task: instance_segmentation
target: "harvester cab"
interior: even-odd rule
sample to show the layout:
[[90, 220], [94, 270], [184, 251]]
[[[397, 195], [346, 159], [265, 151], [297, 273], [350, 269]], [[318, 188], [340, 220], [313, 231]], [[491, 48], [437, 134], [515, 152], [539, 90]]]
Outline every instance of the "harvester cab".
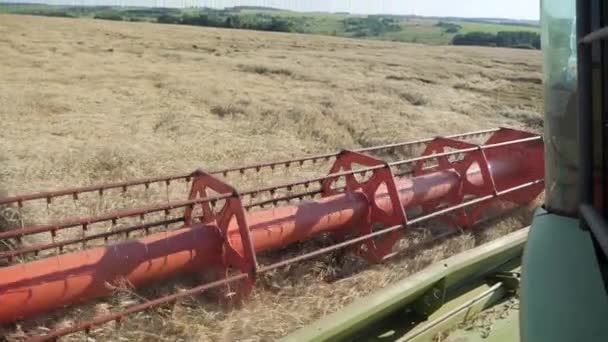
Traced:
[[[542, 4], [542, 26], [544, 66], [546, 177], [545, 205], [535, 216], [523, 260], [523, 275], [521, 287], [521, 341], [608, 341], [608, 301], [606, 277], [608, 249], [608, 226], [605, 221], [608, 214], [606, 177], [608, 157], [606, 153], [608, 114], [607, 86], [608, 76], [608, 47], [605, 42], [608, 8], [603, 0], [545, 0]], [[578, 77], [573, 77], [574, 71], [573, 65], [577, 65]], [[576, 47], [572, 42], [576, 36]]]

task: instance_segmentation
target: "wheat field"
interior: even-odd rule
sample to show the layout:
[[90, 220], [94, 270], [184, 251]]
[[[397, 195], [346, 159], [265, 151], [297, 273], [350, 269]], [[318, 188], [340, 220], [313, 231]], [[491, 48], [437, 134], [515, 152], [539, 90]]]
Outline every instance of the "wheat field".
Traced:
[[[541, 60], [539, 51], [492, 48], [434, 46], [301, 35], [83, 19], [69, 19], [0, 15], [0, 193], [8, 194], [191, 171], [198, 167], [215, 168], [304, 155], [504, 126], [536, 131], [542, 130]], [[338, 265], [329, 257], [265, 277], [245, 308], [226, 312], [204, 297], [185, 300], [170, 308], [139, 314], [118, 328], [102, 327], [91, 338], [99, 340], [252, 341], [272, 340], [321, 317], [374, 290], [387, 285], [438, 260], [529, 223], [531, 208], [525, 208], [476, 232], [469, 232], [405, 255], [388, 264], [369, 267], [352, 257]], [[7, 328], [4, 333], [8, 340], [19, 340], [25, 331], [37, 331], [73, 323], [77, 318], [103, 313], [160, 293], [166, 293], [197, 284], [193, 279], [182, 279], [138, 292], [121, 292], [109, 300], [78, 307], [26, 325]], [[412, 235], [403, 246], [421, 241], [424, 234]], [[300, 251], [314, 246], [298, 245]]]

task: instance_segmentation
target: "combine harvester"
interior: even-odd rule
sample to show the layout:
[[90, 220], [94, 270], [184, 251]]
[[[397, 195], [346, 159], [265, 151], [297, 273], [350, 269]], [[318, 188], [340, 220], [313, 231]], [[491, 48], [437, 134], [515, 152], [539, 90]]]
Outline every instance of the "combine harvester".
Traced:
[[[544, 310], [558, 304], [571, 289], [586, 298], [600, 291], [599, 272], [589, 263], [596, 260], [590, 233], [575, 228], [576, 220], [556, 217], [554, 213], [576, 214], [576, 194], [573, 190], [572, 165], [576, 134], [571, 128], [577, 114], [564, 103], [548, 108], [547, 127], [549, 135], [545, 173], [543, 137], [506, 128], [342, 152], [213, 171], [198, 170], [193, 173], [0, 198], [0, 205], [13, 209], [20, 221], [15, 229], [0, 233], [0, 240], [12, 242], [16, 247], [0, 253], [7, 266], [0, 269], [0, 323], [4, 325], [30, 320], [63, 308], [113, 294], [115, 290], [125, 286], [142, 287], [185, 274], [203, 274], [212, 280], [196, 287], [128, 307], [123, 311], [100, 316], [39, 335], [32, 335], [30, 340], [53, 340], [127, 318], [132, 314], [171, 303], [215, 288], [225, 303], [240, 304], [255, 287], [256, 279], [264, 273], [340, 250], [349, 250], [370, 263], [384, 262], [398, 252], [394, 248], [403, 233], [438, 217], [451, 227], [470, 228], [499, 202], [524, 206], [547, 189], [547, 212], [538, 213], [526, 264], [530, 272], [523, 280], [523, 335], [527, 341], [559, 341], [559, 334], [546, 331], [570, 324], [562, 307], [548, 315]], [[285, 338], [289, 341], [324, 340], [404, 340], [428, 341], [517, 292], [522, 252], [529, 231], [525, 229], [440, 263]], [[544, 14], [545, 36], [549, 31], [549, 44], [545, 37], [547, 72], [546, 94], [548, 105], [569, 99], [577, 86], [569, 88], [570, 31], [574, 13], [549, 21], [551, 2], [546, 1]], [[276, 261], [266, 256], [267, 252], [321, 236], [330, 236], [334, 244], [295, 257]], [[281, 173], [287, 175], [296, 168], [316, 168], [315, 176], [279, 184], [268, 182], [251, 190], [235, 189], [233, 179], [263, 183], [263, 174]], [[598, 314], [597, 321], [606, 320], [605, 292], [597, 301], [580, 303], [572, 321], [581, 322], [587, 313]], [[589, 163], [581, 157], [581, 169], [587, 177], [582, 183], [590, 192]], [[595, 223], [600, 219], [586, 200], [583, 209]], [[583, 55], [579, 67], [583, 76], [589, 72], [588, 55]], [[584, 288], [570, 272], [589, 278], [589, 288]], [[505, 324], [506, 338], [517, 337], [517, 330]], [[589, 87], [579, 99], [582, 105], [589, 105]], [[603, 248], [607, 238], [591, 229]], [[590, 150], [589, 139], [583, 135], [581, 149]], [[579, 26], [590, 25], [590, 19], [580, 15]], [[569, 268], [563, 273], [557, 272], [556, 261]], [[606, 323], [591, 331], [595, 334], [606, 330]], [[553, 232], [546, 225], [563, 225]], [[565, 339], [573, 342], [593, 339]], [[590, 81], [581, 76], [579, 82]]]
[[[608, 225], [605, 219], [608, 215], [608, 186], [606, 180], [608, 169], [608, 156], [605, 149], [608, 136], [608, 45], [604, 42], [608, 37], [608, 7], [603, 0], [542, 0], [542, 45], [544, 61], [545, 131], [545, 205], [537, 211], [532, 226], [441, 262], [401, 282], [361, 300], [338, 312], [287, 337], [285, 341], [359, 340], [364, 341], [550, 341], [555, 342], [608, 341]], [[470, 323], [478, 317], [481, 323]]]

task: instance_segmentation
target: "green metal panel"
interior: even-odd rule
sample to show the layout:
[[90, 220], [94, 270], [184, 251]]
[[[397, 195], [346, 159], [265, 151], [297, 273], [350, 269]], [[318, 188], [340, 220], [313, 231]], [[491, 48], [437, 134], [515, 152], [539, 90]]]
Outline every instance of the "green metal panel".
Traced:
[[453, 287], [466, 287], [467, 283], [479, 281], [479, 276], [487, 275], [491, 271], [504, 266], [511, 260], [519, 258], [526, 240], [528, 229], [524, 229], [479, 247], [447, 259], [378, 292], [356, 301], [342, 310], [326, 317], [282, 339], [285, 342], [298, 341], [334, 341], [345, 340], [357, 333], [366, 329], [418, 300], [437, 284], [442, 284]]
[[468, 329], [460, 329], [454, 332], [445, 340], [442, 342], [515, 342], [519, 341], [519, 322], [517, 310], [512, 309], [506, 317], [492, 322], [491, 333], [487, 336], [479, 331], [474, 329], [466, 330]]
[[492, 286], [485, 284], [463, 294], [459, 296], [447, 303], [439, 310], [431, 315], [428, 320], [413, 329], [397, 340], [397, 342], [407, 341], [410, 342], [432, 342], [436, 341], [438, 335], [456, 328], [459, 324], [471, 319], [484, 310], [503, 300], [508, 294], [508, 289], [504, 284], [499, 283]]
[[550, 341], [555, 342], [596, 341], [608, 341], [608, 299], [600, 268], [590, 234], [580, 229], [578, 220], [550, 214], [540, 209], [536, 214], [524, 255], [523, 264], [523, 276], [521, 286], [521, 337], [523, 342]]

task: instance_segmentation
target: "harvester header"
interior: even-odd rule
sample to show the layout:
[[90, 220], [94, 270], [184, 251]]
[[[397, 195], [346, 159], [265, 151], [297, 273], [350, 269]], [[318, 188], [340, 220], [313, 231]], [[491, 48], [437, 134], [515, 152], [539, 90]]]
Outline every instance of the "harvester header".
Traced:
[[[505, 128], [500, 128], [460, 135], [387, 145], [213, 171], [201, 169], [185, 174], [14, 196], [0, 199], [0, 204], [18, 212], [19, 221], [14, 229], [0, 233], [0, 240], [13, 241], [16, 248], [0, 252], [0, 258], [9, 265], [0, 269], [0, 324], [10, 324], [91, 299], [111, 295], [114, 288], [123, 284], [139, 287], [188, 273], [212, 275], [212, 281], [191, 289], [130, 307], [125, 310], [52, 331], [36, 339], [53, 339], [121, 319], [127, 315], [161, 305], [214, 288], [223, 288], [223, 301], [241, 303], [255, 287], [256, 278], [264, 272], [341, 249], [347, 249], [371, 263], [383, 262], [396, 253], [395, 246], [403, 231], [439, 217], [454, 227], [467, 228], [481, 219], [490, 206], [499, 201], [522, 205], [536, 198], [543, 190], [544, 165], [542, 136]], [[266, 263], [260, 261], [260, 254], [327, 234], [335, 244], [293, 258]], [[294, 168], [307, 169], [308, 177], [278, 184], [271, 180], [281, 171], [287, 178]], [[239, 177], [245, 183], [257, 185], [250, 190], [238, 187], [230, 179]], [[75, 214], [71, 218], [57, 217], [56, 212]], [[260, 179], [264, 173], [272, 175], [269, 183]]]

